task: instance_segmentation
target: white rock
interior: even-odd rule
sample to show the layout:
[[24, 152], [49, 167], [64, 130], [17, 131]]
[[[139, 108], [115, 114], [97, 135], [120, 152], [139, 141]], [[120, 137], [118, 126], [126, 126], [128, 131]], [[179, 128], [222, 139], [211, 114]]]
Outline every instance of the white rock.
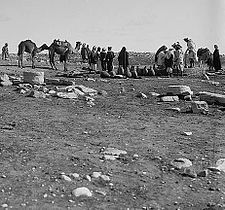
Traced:
[[225, 105], [225, 95], [215, 93], [207, 92], [199, 92], [199, 96], [201, 101], [205, 101], [210, 104], [214, 103], [216, 104]]
[[8, 206], [8, 204], [3, 204], [1, 205], [3, 208], [7, 208]]
[[147, 95], [141, 92], [137, 94], [137, 97], [146, 99], [147, 97]]
[[95, 178], [99, 178], [101, 176], [101, 172], [93, 172], [92, 177]]
[[160, 98], [160, 101], [165, 102], [170, 102], [179, 101], [179, 97], [177, 96], [164, 96]]
[[120, 154], [124, 154], [124, 155], [128, 153], [126, 151], [113, 148], [107, 148], [104, 152], [104, 154], [109, 155], [115, 156], [119, 156]]
[[179, 95], [193, 95], [193, 91], [191, 91], [190, 87], [185, 85], [172, 85], [168, 86], [167, 92], [168, 94]]
[[88, 175], [86, 175], [85, 178], [89, 181], [91, 182], [91, 177]]
[[81, 196], [85, 196], [90, 197], [92, 196], [92, 192], [87, 188], [85, 187], [82, 187], [78, 188], [72, 191], [72, 194], [77, 197]]
[[192, 134], [192, 132], [188, 132], [190, 131], [186, 132], [183, 132], [183, 135], [187, 136], [191, 136]]
[[62, 92], [57, 92], [57, 94], [56, 94], [59, 98], [70, 99], [77, 99], [78, 98], [78, 94], [74, 92], [70, 92], [66, 93]]
[[100, 176], [102, 180], [103, 179], [105, 181], [110, 181], [110, 177], [106, 175], [102, 175]]
[[67, 181], [71, 182], [72, 181], [71, 178], [63, 174], [62, 177], [65, 181]]
[[75, 178], [79, 178], [81, 176], [77, 173], [72, 173], [71, 176]]
[[216, 166], [216, 168], [221, 171], [225, 172], [225, 159], [223, 158], [221, 159], [219, 159], [216, 163], [217, 168]]
[[188, 167], [192, 166], [192, 162], [189, 160], [185, 158], [179, 158], [177, 159], [176, 159], [172, 161], [171, 160], [171, 165], [172, 165], [177, 168], [180, 169], [184, 168], [188, 168]]
[[159, 97], [157, 96], [161, 95], [155, 92], [150, 92], [150, 95], [154, 97]]

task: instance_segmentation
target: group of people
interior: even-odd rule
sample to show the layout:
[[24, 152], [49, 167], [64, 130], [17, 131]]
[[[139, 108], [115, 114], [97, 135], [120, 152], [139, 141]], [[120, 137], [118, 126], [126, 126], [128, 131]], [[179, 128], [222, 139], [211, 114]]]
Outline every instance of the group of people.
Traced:
[[93, 46], [91, 51], [90, 47], [89, 49], [89, 45], [86, 45], [85, 42], [82, 46], [81, 51], [82, 62], [88, 62], [89, 66], [90, 69], [94, 71], [107, 71], [109, 72], [113, 70], [113, 60], [115, 56], [114, 52], [112, 51], [112, 47], [108, 47], [108, 51], [106, 53], [106, 49], [104, 48]]
[[[184, 68], [188, 68], [186, 67], [192, 68], [194, 67], [196, 62], [197, 62], [197, 55], [195, 43], [190, 39], [189, 38], [185, 38], [184, 40], [187, 44], [187, 48], [184, 54], [182, 47], [179, 42], [174, 43], [171, 48], [168, 49], [165, 45], [159, 48], [155, 55], [155, 64], [157, 65], [157, 69], [164, 71], [166, 75], [172, 76], [173, 72], [173, 70], [177, 70], [175, 71], [182, 76], [183, 76], [183, 72]], [[215, 70], [216, 71], [221, 70], [221, 64], [219, 50], [217, 45], [214, 45], [214, 51], [212, 55], [213, 66]]]

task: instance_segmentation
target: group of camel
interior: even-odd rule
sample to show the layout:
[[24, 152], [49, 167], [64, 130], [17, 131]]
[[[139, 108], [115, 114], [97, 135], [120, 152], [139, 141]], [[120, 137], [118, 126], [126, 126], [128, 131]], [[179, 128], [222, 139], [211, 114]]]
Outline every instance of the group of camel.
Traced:
[[81, 42], [76, 42], [76, 45], [74, 49], [71, 44], [67, 41], [54, 40], [52, 44], [49, 46], [48, 46], [45, 44], [41, 45], [43, 46], [37, 47], [37, 46], [33, 41], [29, 40], [24, 40], [26, 41], [21, 41], [18, 46], [18, 66], [21, 68], [23, 68], [23, 55], [25, 51], [31, 55], [32, 67], [33, 68], [35, 68], [35, 63], [34, 59], [37, 54], [44, 50], [48, 50], [49, 52], [49, 57], [51, 68], [57, 70], [56, 66], [55, 65], [54, 58], [55, 54], [58, 54], [60, 57], [60, 62], [63, 62], [64, 64], [64, 71], [68, 70], [67, 69], [66, 63], [68, 59], [69, 54], [79, 51], [81, 44]]
[[[35, 68], [35, 63], [34, 59], [36, 55], [37, 54], [44, 50], [48, 50], [49, 52], [49, 56], [50, 64], [52, 69], [57, 70], [56, 65], [55, 67], [54, 57], [57, 53], [60, 57], [60, 62], [64, 62], [64, 71], [67, 71], [67, 67], [66, 63], [68, 59], [69, 54], [73, 53], [78, 52], [80, 48], [82, 43], [78, 41], [74, 49], [71, 44], [67, 41], [54, 40], [52, 44], [49, 47], [45, 44], [41, 45], [43, 46], [37, 47], [36, 45], [33, 41], [29, 40], [24, 40], [26, 41], [21, 41], [18, 46], [18, 55], [19, 59], [18, 60], [18, 66], [22, 68], [23, 68], [23, 56], [24, 52], [31, 54], [32, 68]], [[204, 63], [208, 64], [209, 68], [212, 67], [212, 54], [209, 50], [208, 48], [200, 48], [197, 53], [198, 60], [203, 63]]]

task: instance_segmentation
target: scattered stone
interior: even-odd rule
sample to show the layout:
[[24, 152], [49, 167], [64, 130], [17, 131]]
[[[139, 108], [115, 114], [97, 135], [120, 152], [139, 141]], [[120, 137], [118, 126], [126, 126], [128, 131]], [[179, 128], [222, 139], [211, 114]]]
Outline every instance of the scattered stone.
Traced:
[[98, 190], [95, 191], [95, 192], [104, 196], [106, 196], [106, 192]]
[[108, 94], [105, 90], [100, 90], [99, 92], [98, 90], [98, 95], [105, 96], [109, 95]]
[[185, 158], [179, 158], [177, 159], [173, 159], [175, 160], [171, 161], [171, 165], [172, 165], [176, 168], [180, 169], [185, 168], [190, 168], [188, 167], [192, 166], [192, 162], [189, 160]]
[[199, 177], [207, 177], [208, 175], [208, 170], [202, 170], [204, 171], [200, 171], [197, 175]]
[[27, 96], [29, 97], [40, 98], [45, 98], [49, 95], [45, 93], [44, 92], [35, 90], [31, 90], [28, 94]]
[[44, 84], [45, 80], [44, 79], [44, 72], [23, 72], [23, 82], [31, 84]]
[[139, 158], [138, 154], [134, 154], [133, 157], [135, 159]]
[[161, 95], [155, 92], [150, 92], [149, 94], [154, 97], [157, 97]]
[[81, 176], [77, 173], [72, 173], [71, 176], [75, 178], [79, 178]]
[[107, 182], [110, 181], [110, 177], [106, 175], [101, 175], [100, 178]]
[[48, 195], [46, 193], [42, 196], [45, 198], [47, 198]]
[[3, 86], [11, 86], [13, 84], [10, 80], [9, 76], [6, 74], [4, 74], [4, 75], [0, 77], [0, 85]]
[[120, 155], [126, 155], [127, 153], [126, 151], [113, 148], [108, 148], [102, 153], [104, 154], [104, 158], [110, 160], [116, 160], [114, 159], [119, 158]]
[[84, 85], [75, 85], [75, 87], [83, 92], [83, 93], [91, 95], [97, 95], [97, 90], [83, 86]]
[[88, 175], [86, 175], [85, 178], [89, 181], [91, 182], [91, 177]]
[[209, 110], [209, 109], [208, 105], [206, 101], [195, 101], [191, 102], [191, 108], [193, 113], [198, 114], [207, 114]]
[[203, 79], [207, 80], [211, 80], [210, 79], [207, 74], [203, 73]]
[[219, 94], [208, 92], [199, 92], [199, 96], [201, 101], [205, 101], [209, 104], [216, 104], [225, 106], [225, 95]]
[[220, 172], [220, 170], [216, 167], [208, 167], [208, 171], [209, 170], [213, 172]]
[[141, 92], [137, 94], [137, 97], [146, 99], [147, 97], [147, 95]]
[[182, 98], [186, 101], [192, 101], [192, 96], [191, 95], [187, 95]]
[[71, 178], [63, 174], [62, 177], [65, 181], [71, 182], [72, 181]]
[[181, 96], [189, 95], [193, 95], [193, 90], [192, 92], [189, 86], [181, 85], [170, 85], [169, 87], [168, 85], [167, 93], [168, 95], [172, 94], [170, 95], [176, 95], [178, 96], [183, 95]]
[[166, 110], [176, 111], [177, 112], [181, 112], [181, 109], [176, 107], [171, 107], [173, 108], [167, 108]]
[[185, 168], [184, 171], [183, 175], [184, 175], [188, 176], [192, 178], [196, 178], [197, 176], [197, 175], [194, 169], [192, 168]]
[[191, 136], [192, 134], [192, 132], [183, 132], [182, 134], [186, 136]]
[[85, 187], [82, 187], [78, 188], [72, 191], [72, 194], [77, 197], [82, 196], [84, 196], [91, 197], [92, 195], [91, 191], [87, 188]]
[[1, 207], [6, 208], [8, 207], [8, 204], [2, 204]]
[[223, 158], [224, 159], [219, 159], [216, 163], [217, 169], [221, 171], [225, 172], [225, 159]]
[[59, 92], [55, 95], [57, 95], [57, 97], [67, 99], [77, 99], [78, 98], [78, 94], [73, 92], [63, 93], [64, 92]]
[[92, 177], [95, 178], [99, 178], [101, 176], [101, 172], [93, 172]]
[[116, 160], [117, 158], [117, 157], [110, 155], [104, 155], [104, 159], [107, 160]]
[[179, 97], [177, 96], [162, 96], [161, 98], [160, 96], [160, 101], [163, 102], [170, 102], [179, 101]]

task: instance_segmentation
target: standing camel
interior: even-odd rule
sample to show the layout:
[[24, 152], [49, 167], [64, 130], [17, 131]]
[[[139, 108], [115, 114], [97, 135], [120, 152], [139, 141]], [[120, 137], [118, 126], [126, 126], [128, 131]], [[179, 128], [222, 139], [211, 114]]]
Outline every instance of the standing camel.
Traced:
[[44, 50], [48, 50], [48, 46], [45, 44], [44, 44], [40, 47], [38, 48], [35, 43], [30, 40], [24, 40], [26, 41], [21, 41], [18, 46], [18, 57], [19, 55], [18, 62], [18, 67], [24, 68], [23, 67], [23, 56], [24, 52], [26, 52], [30, 54], [31, 54], [32, 66], [32, 68], [35, 68], [34, 59], [37, 53], [39, 53]]
[[67, 62], [69, 55], [69, 54], [76, 53], [74, 52], [79, 51], [81, 44], [81, 42], [76, 42], [75, 50], [72, 46], [68, 41], [64, 41], [54, 40], [52, 44], [50, 45], [49, 50], [49, 54], [50, 64], [52, 68], [53, 69], [57, 70], [56, 66], [55, 65], [54, 59], [55, 53], [59, 55], [60, 57], [60, 62], [64, 62], [64, 71], [67, 71], [67, 66], [66, 62]]

